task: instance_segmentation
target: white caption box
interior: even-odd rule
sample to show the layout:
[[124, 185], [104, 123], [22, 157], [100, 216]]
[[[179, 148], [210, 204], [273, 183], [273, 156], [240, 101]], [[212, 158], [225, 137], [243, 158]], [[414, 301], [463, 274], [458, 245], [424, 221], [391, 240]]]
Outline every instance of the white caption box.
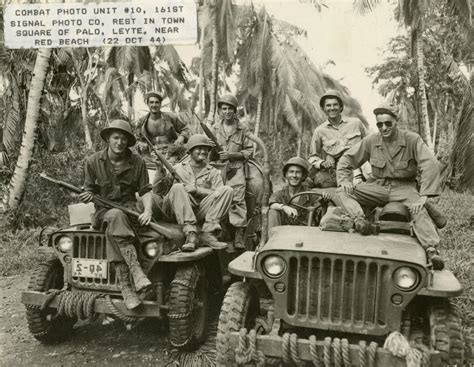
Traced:
[[133, 45], [144, 46], [170, 44], [194, 44], [197, 39], [197, 16], [195, 0], [157, 0], [153, 1], [109, 2], [80, 4], [79, 3], [41, 4], [6, 4], [4, 11], [4, 25], [5, 45], [9, 48], [37, 48], [120, 46]]

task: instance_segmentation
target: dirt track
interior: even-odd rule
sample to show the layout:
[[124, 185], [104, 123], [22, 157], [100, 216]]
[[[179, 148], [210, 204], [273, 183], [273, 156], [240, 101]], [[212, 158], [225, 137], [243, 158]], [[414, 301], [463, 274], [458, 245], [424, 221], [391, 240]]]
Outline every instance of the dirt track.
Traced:
[[0, 366], [60, 366], [83, 365], [107, 365], [124, 366], [137, 365], [170, 366], [211, 365], [214, 357], [213, 339], [215, 323], [210, 326], [209, 339], [201, 349], [193, 353], [178, 353], [169, 346], [167, 338], [167, 326], [162, 323], [147, 321], [138, 325], [131, 331], [127, 331], [123, 323], [116, 321], [104, 326], [101, 318], [91, 324], [85, 323], [76, 325], [70, 338], [64, 343], [53, 345], [43, 345], [33, 338], [28, 331], [25, 315], [25, 309], [20, 300], [20, 292], [26, 288], [29, 279], [27, 275], [13, 277], [0, 278], [0, 306], [2, 310], [0, 317]]

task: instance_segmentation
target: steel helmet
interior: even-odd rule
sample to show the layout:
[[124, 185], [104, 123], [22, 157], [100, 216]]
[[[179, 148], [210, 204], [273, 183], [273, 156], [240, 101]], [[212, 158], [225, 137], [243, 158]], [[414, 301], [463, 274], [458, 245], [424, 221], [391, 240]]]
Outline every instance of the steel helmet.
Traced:
[[234, 107], [235, 110], [237, 110], [238, 102], [237, 98], [233, 95], [232, 94], [228, 94], [223, 96], [218, 100], [218, 108], [220, 108], [222, 104], [227, 104], [233, 107]]
[[287, 161], [283, 167], [283, 176], [286, 176], [286, 173], [290, 166], [296, 165], [297, 166], [301, 167], [303, 170], [303, 175], [305, 179], [308, 173], [308, 162], [304, 159], [300, 157], [292, 157]]
[[189, 153], [194, 147], [201, 146], [206, 146], [210, 148], [214, 147], [210, 144], [209, 139], [206, 135], [200, 134], [195, 134], [190, 137], [186, 145], [186, 152]]
[[128, 137], [128, 145], [129, 147], [133, 146], [136, 142], [136, 139], [132, 131], [131, 125], [127, 121], [119, 119], [116, 119], [111, 122], [108, 127], [103, 128], [100, 133], [101, 138], [106, 142], [108, 138], [111, 133], [115, 130], [121, 131], [121, 132], [125, 133]]
[[388, 202], [383, 208], [379, 216], [379, 220], [388, 221], [406, 222], [410, 222], [411, 216], [407, 206], [400, 202]]
[[344, 106], [343, 100], [341, 95], [338, 91], [333, 89], [329, 89], [321, 96], [320, 101], [320, 106], [323, 110], [325, 101], [328, 98], [336, 98], [338, 99], [340, 104], [343, 110]]

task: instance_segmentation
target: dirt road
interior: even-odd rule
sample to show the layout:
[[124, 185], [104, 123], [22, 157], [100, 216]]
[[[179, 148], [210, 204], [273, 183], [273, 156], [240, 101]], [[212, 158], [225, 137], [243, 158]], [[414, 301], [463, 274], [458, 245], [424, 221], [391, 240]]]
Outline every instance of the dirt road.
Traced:
[[54, 345], [44, 345], [40, 343], [29, 334], [25, 317], [25, 309], [20, 300], [20, 292], [26, 288], [28, 281], [28, 276], [0, 277], [0, 307], [2, 311], [0, 315], [0, 366], [72, 366], [80, 365], [149, 366], [211, 366], [215, 357], [214, 344], [215, 338], [215, 322], [211, 323], [208, 332], [208, 340], [198, 351], [190, 353], [179, 353], [170, 347], [167, 338], [167, 327], [164, 323], [147, 321], [138, 325], [131, 331], [127, 331], [123, 323], [116, 321], [105, 325], [102, 317], [92, 323], [76, 324], [71, 336], [66, 342]]

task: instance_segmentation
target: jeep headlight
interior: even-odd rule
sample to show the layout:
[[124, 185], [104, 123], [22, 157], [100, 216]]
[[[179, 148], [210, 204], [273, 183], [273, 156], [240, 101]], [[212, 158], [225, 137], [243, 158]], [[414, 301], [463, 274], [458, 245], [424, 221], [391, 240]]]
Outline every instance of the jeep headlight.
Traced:
[[148, 242], [144, 247], [144, 251], [147, 257], [152, 258], [154, 258], [158, 256], [160, 252], [160, 248], [157, 242]]
[[413, 288], [417, 285], [418, 281], [418, 276], [417, 272], [413, 269], [408, 267], [399, 267], [393, 274], [393, 279], [395, 283], [400, 289], [405, 290], [409, 290]]
[[71, 250], [72, 246], [72, 241], [70, 237], [66, 236], [61, 236], [63, 237], [60, 237], [57, 243], [57, 246], [61, 252], [68, 252]]
[[277, 277], [281, 276], [284, 272], [286, 268], [286, 264], [284, 260], [279, 256], [275, 255], [271, 255], [266, 257], [263, 261], [263, 269], [268, 276], [271, 277]]

